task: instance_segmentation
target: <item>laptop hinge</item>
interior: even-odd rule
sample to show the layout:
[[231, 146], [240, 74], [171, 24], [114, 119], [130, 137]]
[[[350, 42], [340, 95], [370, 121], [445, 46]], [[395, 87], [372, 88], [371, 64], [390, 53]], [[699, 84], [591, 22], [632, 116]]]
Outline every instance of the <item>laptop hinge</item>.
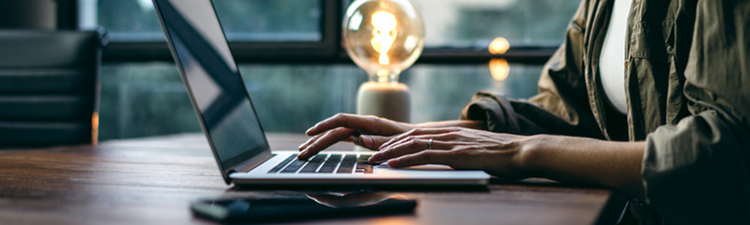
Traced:
[[265, 157], [253, 157], [243, 162], [236, 166], [231, 170], [234, 172], [247, 172], [251, 170], [265, 162], [273, 157], [274, 155], [269, 152], [267, 153], [262, 153], [268, 155]]

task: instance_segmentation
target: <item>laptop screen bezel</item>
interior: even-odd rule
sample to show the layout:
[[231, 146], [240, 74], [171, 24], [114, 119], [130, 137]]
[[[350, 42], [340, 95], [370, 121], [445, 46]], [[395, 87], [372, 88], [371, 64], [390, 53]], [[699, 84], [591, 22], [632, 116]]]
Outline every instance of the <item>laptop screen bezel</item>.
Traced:
[[[157, 14], [168, 43], [168, 46], [188, 90], [191, 102], [196, 113], [199, 118], [199, 122], [208, 142], [224, 179], [227, 184], [231, 184], [231, 179], [228, 175], [235, 171], [234, 169], [245, 162], [254, 163], [260, 163], [272, 157], [272, 154], [266, 136], [259, 119], [256, 111], [249, 94], [245, 90], [245, 96], [249, 103], [251, 108], [255, 114], [255, 118], [263, 137], [263, 142], [261, 146], [246, 150], [238, 155], [223, 161], [219, 155], [211, 137], [210, 131], [204, 121], [204, 117], [198, 105], [191, 88], [188, 84], [188, 80], [182, 64], [173, 44], [172, 38], [168, 30], [167, 25], [162, 14], [160, 2], [169, 0], [153, 0], [154, 7]], [[222, 35], [224, 41], [229, 46], [224, 29], [219, 18], [212, 0], [207, 0], [211, 3], [211, 8], [218, 24], [221, 33], [216, 35]], [[239, 70], [238, 69], [237, 73], [244, 87], [244, 81]], [[235, 67], [239, 68], [233, 57], [232, 57]], [[230, 48], [228, 48], [230, 55], [233, 55]], [[258, 152], [257, 155], [253, 153]]]

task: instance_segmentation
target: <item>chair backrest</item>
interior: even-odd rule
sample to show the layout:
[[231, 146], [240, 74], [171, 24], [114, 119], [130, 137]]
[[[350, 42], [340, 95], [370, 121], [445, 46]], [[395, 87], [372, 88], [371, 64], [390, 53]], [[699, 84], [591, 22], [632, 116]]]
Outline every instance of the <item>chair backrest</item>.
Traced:
[[101, 51], [106, 42], [102, 31], [18, 31], [0, 30], [0, 148], [19, 147], [37, 147], [96, 143], [97, 136], [100, 81]]

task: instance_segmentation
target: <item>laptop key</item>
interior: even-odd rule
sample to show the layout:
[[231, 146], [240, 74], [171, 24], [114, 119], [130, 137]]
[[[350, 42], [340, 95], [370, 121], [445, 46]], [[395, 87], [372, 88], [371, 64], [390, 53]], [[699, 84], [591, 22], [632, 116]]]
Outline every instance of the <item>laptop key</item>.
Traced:
[[352, 154], [348, 155], [346, 155], [343, 159], [336, 173], [352, 173], [357, 160], [357, 156]]
[[341, 161], [341, 155], [339, 154], [332, 154], [325, 162], [322, 167], [318, 170], [318, 173], [333, 173], [336, 168]]
[[323, 163], [327, 156], [328, 155], [322, 154], [321, 154], [314, 156], [300, 171], [300, 173], [313, 173], [317, 171], [318, 167], [320, 167]]
[[369, 164], [360, 164], [358, 163], [355, 170], [355, 173], [360, 173], [371, 174], [373, 171], [373, 166]]
[[360, 155], [357, 160], [357, 163], [360, 164], [369, 164], [369, 161], [368, 161], [371, 155]]
[[296, 158], [298, 154], [293, 154], [287, 158], [275, 166], [275, 167], [268, 171], [268, 173], [276, 173], [286, 166], [290, 162]]
[[294, 173], [302, 167], [307, 161], [303, 160], [295, 159], [285, 168], [280, 172], [283, 173]]

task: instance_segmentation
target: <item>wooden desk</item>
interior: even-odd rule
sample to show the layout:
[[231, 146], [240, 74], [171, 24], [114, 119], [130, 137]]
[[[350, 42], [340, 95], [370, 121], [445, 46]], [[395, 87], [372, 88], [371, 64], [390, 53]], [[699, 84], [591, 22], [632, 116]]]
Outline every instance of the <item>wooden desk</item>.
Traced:
[[[0, 224], [212, 224], [206, 221], [193, 217], [189, 210], [189, 203], [198, 199], [232, 196], [260, 197], [302, 195], [300, 191], [238, 191], [230, 188], [223, 181], [204, 137], [196, 134], [127, 140], [108, 141], [94, 147], [85, 146], [27, 150], [0, 150]], [[399, 193], [418, 200], [418, 207], [415, 214], [394, 216], [308, 221], [312, 224], [593, 224], [611, 194], [611, 190], [588, 187], [574, 187], [546, 182], [492, 184], [489, 192], [415, 191]], [[273, 149], [295, 149], [306, 137], [298, 135], [272, 134], [268, 136]], [[351, 144], [338, 144], [333, 149], [351, 149]]]

